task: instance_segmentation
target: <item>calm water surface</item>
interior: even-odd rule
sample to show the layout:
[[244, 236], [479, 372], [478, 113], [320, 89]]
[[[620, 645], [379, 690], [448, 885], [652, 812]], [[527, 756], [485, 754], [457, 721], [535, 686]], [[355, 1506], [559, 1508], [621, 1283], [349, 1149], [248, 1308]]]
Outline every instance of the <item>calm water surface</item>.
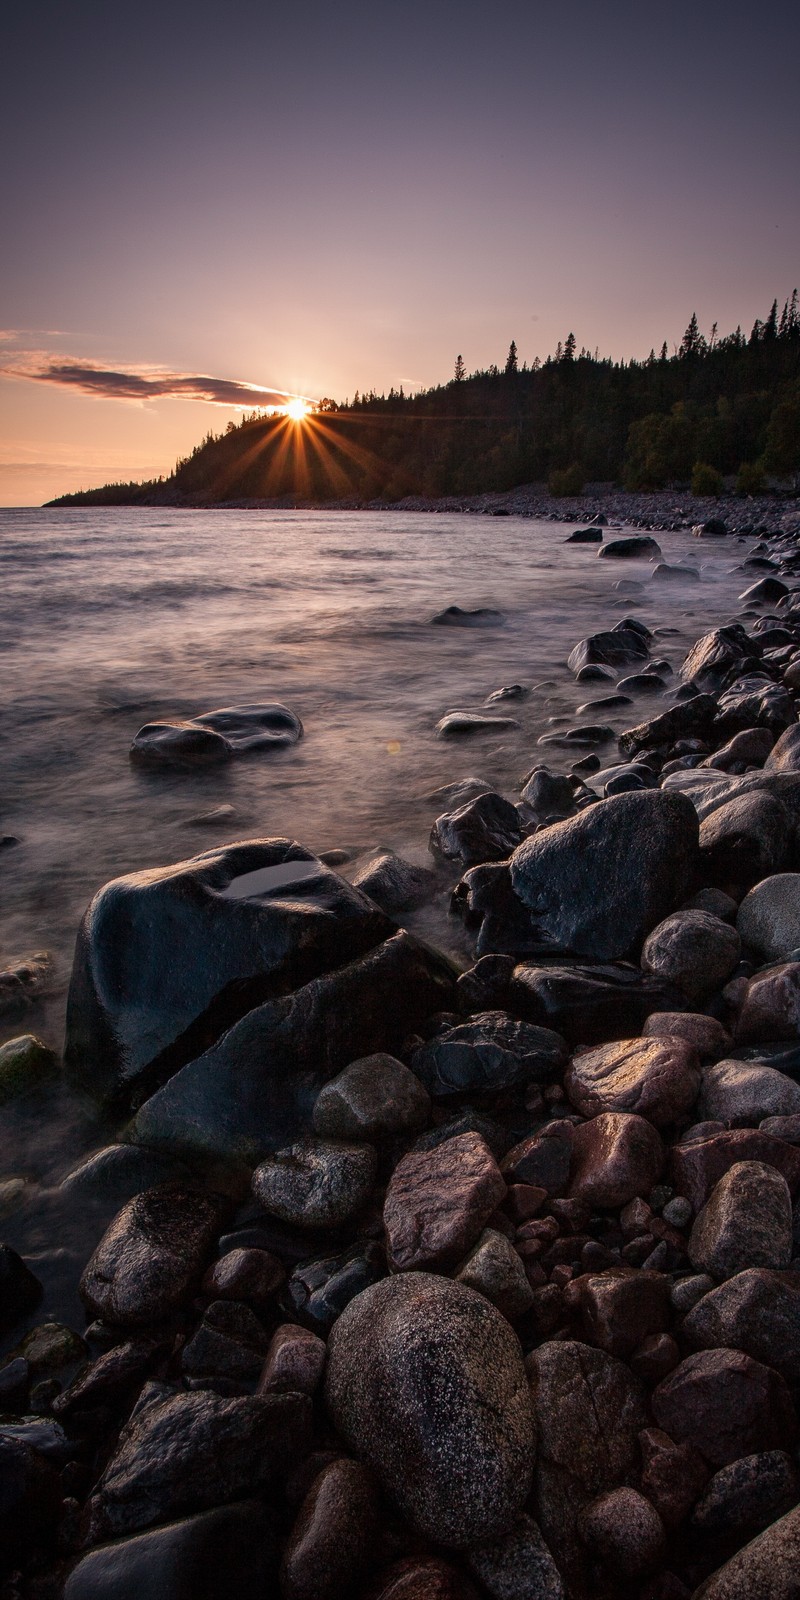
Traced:
[[[646, 561], [598, 561], [595, 547], [564, 545], [570, 526], [516, 518], [446, 514], [115, 510], [0, 511], [0, 831], [21, 841], [0, 855], [0, 963], [38, 948], [53, 952], [56, 976], [53, 991], [25, 1020], [0, 1021], [0, 1042], [31, 1026], [60, 1049], [65, 995], [77, 922], [96, 887], [117, 874], [181, 859], [229, 839], [289, 835], [318, 851], [342, 846], [354, 854], [386, 844], [422, 863], [431, 822], [442, 806], [430, 797], [443, 784], [476, 774], [514, 798], [521, 778], [537, 759], [565, 769], [576, 753], [537, 749], [536, 739], [604, 690], [596, 685], [576, 686], [565, 659], [579, 637], [631, 615], [660, 630], [654, 653], [677, 665], [700, 631], [732, 616], [748, 576], [737, 569], [747, 549], [731, 540], [701, 545], [685, 533], [658, 534], [665, 560], [699, 567], [700, 581], [659, 584]], [[302, 718], [307, 736], [291, 751], [251, 757], [205, 773], [153, 775], [134, 769], [127, 758], [131, 738], [145, 721], [260, 700], [282, 700]], [[0, 1111], [0, 1181], [14, 1173], [49, 1185], [101, 1137], [82, 1109], [63, 1098], [43, 1117]], [[532, 690], [526, 700], [495, 707], [518, 718], [519, 727], [455, 742], [436, 739], [435, 724], [448, 709], [479, 709], [493, 689], [512, 682]], [[499, 609], [504, 624], [479, 630], [431, 626], [432, 615], [451, 604]], [[447, 920], [444, 901], [422, 918], [422, 931], [457, 953], [460, 934]], [[52, 1250], [21, 1208], [0, 1230], [13, 1243]], [[589, 717], [622, 728], [664, 708], [650, 696], [625, 711]], [[67, 1281], [73, 1244], [65, 1220], [62, 1271], [40, 1263], [47, 1282]], [[227, 825], [197, 827], [191, 819], [223, 803], [236, 809]]]

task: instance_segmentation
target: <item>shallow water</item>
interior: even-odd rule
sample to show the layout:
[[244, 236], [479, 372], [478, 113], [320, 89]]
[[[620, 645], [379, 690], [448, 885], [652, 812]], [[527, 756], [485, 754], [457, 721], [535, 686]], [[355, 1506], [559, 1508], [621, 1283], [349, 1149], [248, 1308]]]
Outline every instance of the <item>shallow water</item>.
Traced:
[[[0, 511], [0, 766], [0, 831], [21, 841], [0, 854], [0, 962], [40, 948], [52, 951], [57, 978], [47, 999], [22, 1018], [0, 1019], [0, 1041], [32, 1028], [60, 1049], [64, 1001], [76, 928], [92, 892], [109, 878], [141, 867], [166, 864], [232, 839], [289, 835], [315, 851], [341, 847], [355, 855], [381, 843], [423, 863], [431, 821], [444, 806], [430, 797], [439, 786], [475, 774], [515, 798], [522, 777], [538, 759], [563, 770], [581, 753], [535, 742], [605, 690], [603, 685], [576, 685], [565, 659], [578, 638], [631, 614], [659, 631], [653, 652], [676, 666], [699, 633], [736, 613], [736, 598], [752, 579], [737, 568], [747, 550], [737, 541], [700, 544], [685, 533], [659, 533], [664, 559], [700, 567], [702, 581], [657, 584], [647, 561], [598, 561], [596, 547], [563, 544], [573, 525], [450, 514], [115, 510]], [[294, 748], [256, 754], [205, 772], [155, 775], [129, 764], [128, 745], [144, 722], [233, 704], [281, 700], [302, 718], [306, 737]], [[63, 1098], [38, 1117], [0, 1110], [0, 1179], [17, 1173], [50, 1183], [101, 1137], [72, 1101]], [[488, 693], [513, 682], [532, 690], [527, 698], [491, 707], [520, 726], [456, 740], [436, 739], [435, 724], [449, 710], [481, 709]], [[504, 623], [477, 629], [431, 626], [432, 615], [450, 605], [499, 609]], [[585, 716], [622, 729], [664, 708], [662, 698], [648, 694], [624, 709]], [[443, 901], [419, 920], [423, 931], [457, 953], [465, 951]], [[33, 1242], [18, 1214], [0, 1230], [16, 1247]], [[221, 822], [192, 820], [222, 805], [235, 808]]]

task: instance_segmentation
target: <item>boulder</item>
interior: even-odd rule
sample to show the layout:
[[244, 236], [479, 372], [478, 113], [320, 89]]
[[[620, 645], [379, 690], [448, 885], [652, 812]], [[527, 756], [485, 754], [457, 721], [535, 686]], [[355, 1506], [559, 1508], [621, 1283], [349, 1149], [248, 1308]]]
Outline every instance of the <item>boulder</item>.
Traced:
[[553, 1030], [517, 1020], [502, 1011], [488, 1011], [472, 1016], [468, 1021], [446, 1030], [418, 1048], [411, 1057], [411, 1069], [432, 1096], [437, 1098], [467, 1092], [496, 1092], [522, 1084], [551, 1082], [566, 1065], [568, 1053], [564, 1039]]
[[245, 1303], [261, 1313], [269, 1306], [273, 1296], [285, 1281], [285, 1272], [281, 1261], [269, 1251], [253, 1247], [240, 1247], [229, 1250], [208, 1268], [201, 1283], [201, 1293], [212, 1300], [227, 1300]]
[[649, 1014], [679, 1008], [686, 998], [659, 978], [643, 974], [640, 968], [622, 965], [538, 965], [526, 962], [514, 966], [507, 1000], [511, 1009], [531, 1021], [555, 1029], [573, 1046], [585, 1046], [640, 1034]]
[[641, 963], [644, 970], [658, 975], [684, 992], [691, 1001], [700, 1001], [724, 986], [739, 962], [741, 951], [741, 940], [736, 930], [718, 918], [700, 910], [681, 910], [666, 918], [650, 933], [643, 946]]
[[454, 997], [456, 972], [447, 961], [402, 930], [362, 958], [250, 1012], [202, 1056], [181, 1069], [139, 1109], [134, 1126], [137, 1139], [151, 1147], [194, 1152], [252, 1166], [269, 1153], [301, 1137], [308, 1129], [314, 1103], [325, 1081], [355, 1059], [396, 1047], [433, 1012], [447, 1007]]
[[696, 1212], [704, 1205], [714, 1187], [728, 1170], [739, 1161], [762, 1161], [784, 1175], [793, 1196], [800, 1187], [800, 1152], [785, 1140], [760, 1129], [740, 1129], [726, 1130], [721, 1122], [695, 1124], [672, 1149], [670, 1161], [672, 1182], [678, 1193], [687, 1197]]
[[751, 727], [736, 733], [727, 744], [703, 761], [699, 765], [717, 770], [734, 772], [741, 771], [743, 766], [763, 766], [775, 743], [775, 736], [769, 729], [762, 727]]
[[484, 607], [467, 610], [453, 604], [434, 616], [431, 620], [436, 625], [469, 628], [495, 626], [500, 625], [504, 620], [503, 614], [499, 611]]
[[117, 1327], [150, 1327], [170, 1318], [185, 1304], [199, 1286], [205, 1266], [211, 1256], [229, 1207], [220, 1197], [203, 1191], [168, 1186], [158, 1186], [134, 1197], [115, 1218], [91, 1258], [81, 1278], [80, 1293], [89, 1314]]
[[691, 682], [700, 690], [718, 691], [734, 670], [740, 669], [743, 663], [758, 660], [758, 650], [740, 623], [713, 630], [700, 638], [692, 648], [683, 662], [680, 675], [685, 682]]
[[651, 560], [660, 560], [662, 553], [660, 547], [655, 539], [649, 536], [633, 536], [609, 540], [598, 552], [598, 556], [610, 559], [620, 559], [641, 558]]
[[240, 755], [293, 745], [303, 736], [303, 725], [295, 714], [280, 704], [249, 704], [218, 709], [189, 720], [169, 720], [148, 724], [138, 731], [130, 748], [131, 761], [150, 767], [191, 767], [219, 764]]
[[35, 1035], [27, 1034], [9, 1040], [0, 1046], [0, 1106], [26, 1095], [52, 1078], [57, 1066], [57, 1061], [53, 1052]]
[[641, 1116], [624, 1113], [603, 1113], [576, 1127], [574, 1132], [571, 1177], [569, 1193], [571, 1198], [584, 1200], [593, 1207], [618, 1208], [638, 1196], [647, 1195], [661, 1177], [665, 1162], [664, 1146], [654, 1127]]
[[529, 1491], [535, 1451], [534, 1418], [518, 1340], [503, 1316], [481, 1296], [462, 1285], [425, 1273], [410, 1273], [386, 1280], [355, 1298], [336, 1324], [330, 1336], [325, 1396], [332, 1423], [354, 1451], [375, 1473], [388, 1497], [416, 1532], [444, 1546], [470, 1546], [499, 1538], [513, 1527]]
[[747, 1268], [766, 1268], [779, 1269], [788, 1267], [792, 1256], [792, 1201], [786, 1181], [774, 1168], [758, 1161], [745, 1161], [733, 1165], [720, 1180], [694, 1222], [688, 1246], [689, 1259], [696, 1269], [710, 1273], [717, 1280], [729, 1279]]
[[713, 1466], [721, 1466], [756, 1451], [791, 1448], [796, 1436], [796, 1417], [787, 1385], [776, 1371], [736, 1349], [705, 1350], [688, 1357], [656, 1388], [651, 1399], [655, 1421], [675, 1442], [692, 1444]]
[[755, 726], [767, 728], [777, 735], [797, 720], [793, 698], [783, 684], [777, 683], [760, 671], [752, 671], [736, 678], [719, 697], [715, 725], [718, 731], [727, 736]]
[[737, 1553], [695, 1590], [692, 1600], [795, 1600], [798, 1592], [797, 1574], [800, 1563], [800, 1507], [795, 1507]]
[[764, 959], [771, 962], [780, 962], [800, 949], [800, 873], [788, 872], [765, 877], [753, 887], [741, 902], [737, 918], [737, 929], [744, 944]]
[[417, 1131], [429, 1121], [431, 1105], [429, 1094], [417, 1075], [393, 1056], [380, 1052], [352, 1062], [322, 1087], [313, 1109], [314, 1131], [322, 1138], [345, 1140], [358, 1139], [373, 1140], [397, 1133]]
[[63, 1493], [56, 1465], [20, 1437], [16, 1437], [6, 1429], [0, 1435], [0, 1570], [4, 1575], [20, 1561], [28, 1562], [33, 1549], [39, 1557], [52, 1553], [62, 1509]]
[[524, 842], [511, 856], [510, 871], [512, 893], [525, 911], [532, 934], [542, 953], [562, 952], [608, 962], [636, 951], [647, 934], [688, 891], [695, 862], [697, 821], [693, 808], [680, 797], [654, 791], [623, 794], [596, 804], [577, 816], [543, 829]]
[[577, 675], [585, 666], [596, 665], [616, 667], [624, 667], [647, 659], [650, 653], [648, 639], [637, 630], [620, 624], [611, 630], [592, 635], [580, 641], [573, 649], [568, 658], [568, 665], [571, 671]]
[[800, 1495], [800, 1485], [792, 1460], [784, 1450], [772, 1450], [744, 1457], [718, 1470], [709, 1482], [692, 1515], [692, 1524], [704, 1534], [721, 1535], [752, 1533], [762, 1529], [792, 1508]]
[[487, 1228], [482, 1233], [456, 1274], [456, 1281], [484, 1295], [510, 1322], [527, 1313], [533, 1303], [533, 1292], [528, 1281], [521, 1258], [509, 1239], [494, 1229]]
[[450, 711], [443, 716], [436, 725], [435, 733], [438, 738], [446, 738], [463, 737], [488, 732], [502, 732], [519, 726], [518, 720], [508, 716], [490, 715], [467, 711]]
[[718, 1020], [702, 1013], [654, 1012], [646, 1020], [641, 1032], [645, 1038], [657, 1038], [667, 1036], [682, 1038], [702, 1058], [719, 1056], [731, 1047], [730, 1036]]
[[254, 1170], [252, 1181], [253, 1196], [267, 1213], [302, 1228], [338, 1228], [353, 1220], [364, 1208], [371, 1194], [377, 1170], [377, 1156], [373, 1145], [306, 1139], [269, 1157]]
[[602, 543], [603, 537], [602, 529], [598, 527], [589, 527], [578, 529], [569, 535], [563, 542], [570, 543]]
[[65, 1065], [68, 1077], [103, 1100], [128, 1100], [152, 1083], [161, 1081], [201, 1053], [252, 1008], [364, 954], [395, 931], [381, 911], [306, 850], [288, 840], [266, 840], [223, 847], [166, 868], [138, 872], [110, 882], [93, 898], [79, 930], [67, 1006]]
[[220, 1300], [211, 1303], [206, 1309], [199, 1325], [181, 1352], [181, 1371], [190, 1378], [197, 1380], [223, 1380], [237, 1384], [251, 1384], [259, 1378], [267, 1354], [269, 1340], [262, 1323], [249, 1306], [234, 1301]]
[[564, 1085], [571, 1103], [586, 1117], [591, 1118], [603, 1112], [633, 1112], [658, 1126], [674, 1122], [694, 1104], [700, 1085], [699, 1061], [692, 1046], [676, 1036], [657, 1039], [633, 1039], [603, 1045], [576, 1055], [567, 1070]]
[[745, 604], [768, 602], [772, 603], [781, 599], [790, 592], [788, 585], [781, 580], [772, 576], [768, 576], [752, 585], [739, 596], [739, 600]]
[[724, 1059], [703, 1069], [700, 1108], [704, 1118], [732, 1124], [756, 1125], [768, 1117], [790, 1115], [800, 1112], [800, 1085], [784, 1073], [766, 1065], [730, 1059]]
[[764, 764], [765, 772], [800, 773], [800, 724], [795, 722], [784, 730], [775, 743]]
[[257, 1393], [262, 1394], [292, 1391], [312, 1395], [320, 1383], [326, 1362], [327, 1350], [324, 1341], [309, 1329], [293, 1323], [283, 1323], [276, 1328], [269, 1345], [259, 1381]]
[[735, 1026], [735, 1039], [741, 1043], [788, 1039], [795, 1040], [800, 1036], [800, 962], [786, 962], [760, 970], [748, 983]]
[[753, 1268], [742, 1271], [702, 1297], [684, 1319], [683, 1332], [690, 1349], [711, 1350], [726, 1346], [743, 1351], [754, 1359], [772, 1366], [795, 1388], [800, 1384], [800, 1275], [793, 1271], [777, 1272], [762, 1268]]
[[227, 1591], [265, 1596], [274, 1592], [278, 1558], [273, 1521], [266, 1507], [257, 1500], [246, 1500], [233, 1505], [220, 1507], [105, 1545], [83, 1556], [68, 1577], [63, 1600], [168, 1600], [214, 1600]]
[[620, 1487], [596, 1498], [582, 1511], [579, 1524], [580, 1536], [592, 1555], [605, 1563], [623, 1578], [634, 1579], [652, 1571], [658, 1563], [665, 1546], [665, 1529], [660, 1517], [650, 1502], [633, 1487]]
[[630, 758], [643, 752], [672, 746], [679, 739], [691, 737], [706, 737], [710, 733], [717, 711], [717, 703], [713, 696], [706, 694], [699, 694], [688, 700], [677, 704], [655, 717], [622, 732], [618, 740], [620, 750], [623, 755]]
[[432, 1149], [407, 1152], [395, 1168], [387, 1190], [384, 1211], [388, 1261], [394, 1271], [410, 1271], [429, 1266], [442, 1270], [457, 1263], [480, 1235], [489, 1218], [505, 1195], [506, 1185], [488, 1146], [478, 1134], [466, 1133], [446, 1140]]
[[205, 1389], [182, 1394], [161, 1383], [147, 1383], [94, 1488], [86, 1512], [87, 1544], [141, 1530], [163, 1521], [258, 1494], [285, 1480], [288, 1471], [306, 1454], [310, 1440], [311, 1403], [307, 1396], [285, 1394], [227, 1399]]
[[539, 820], [544, 821], [562, 818], [575, 812], [575, 789], [568, 776], [551, 772], [548, 768], [539, 766], [532, 769], [521, 791], [521, 798]]
[[542, 1190], [550, 1199], [564, 1197], [568, 1189], [574, 1137], [574, 1125], [569, 1121], [559, 1119], [546, 1124], [537, 1132], [522, 1139], [509, 1150], [502, 1160], [500, 1170], [507, 1183]]
[[637, 1435], [648, 1421], [643, 1389], [621, 1361], [572, 1339], [542, 1342], [526, 1359], [536, 1420], [538, 1443], [533, 1498], [541, 1531], [562, 1575], [567, 1593], [579, 1600], [615, 1600], [619, 1588], [597, 1573], [579, 1536], [580, 1515], [586, 1506], [599, 1495], [637, 1479], [639, 1458]]
[[481, 795], [455, 811], [441, 815], [434, 823], [430, 837], [430, 852], [447, 860], [457, 861], [463, 868], [486, 861], [505, 860], [522, 841], [522, 832], [517, 808], [497, 793], [490, 792]]
[[435, 893], [436, 877], [426, 868], [416, 867], [390, 850], [384, 850], [372, 856], [360, 866], [353, 878], [353, 886], [375, 903], [390, 917], [421, 905]]
[[793, 851], [796, 823], [789, 810], [773, 795], [756, 791], [732, 799], [718, 808], [701, 822], [699, 838], [702, 870], [707, 880], [721, 886], [734, 885], [740, 888], [749, 888], [762, 879], [778, 873], [786, 866]]
[[628, 1360], [643, 1341], [652, 1335], [666, 1332], [671, 1327], [670, 1280], [661, 1272], [616, 1266], [603, 1272], [586, 1275], [580, 1279], [580, 1310], [583, 1329], [587, 1342], [606, 1351], [610, 1355]]
[[497, 1540], [470, 1548], [467, 1557], [468, 1565], [492, 1600], [564, 1600], [564, 1589], [559, 1572], [537, 1524], [530, 1515], [523, 1514], [508, 1534]]
[[373, 1564], [380, 1525], [377, 1491], [373, 1478], [360, 1463], [340, 1458], [328, 1463], [314, 1478], [291, 1530], [281, 1563], [281, 1594], [284, 1600], [336, 1600], [357, 1588]]

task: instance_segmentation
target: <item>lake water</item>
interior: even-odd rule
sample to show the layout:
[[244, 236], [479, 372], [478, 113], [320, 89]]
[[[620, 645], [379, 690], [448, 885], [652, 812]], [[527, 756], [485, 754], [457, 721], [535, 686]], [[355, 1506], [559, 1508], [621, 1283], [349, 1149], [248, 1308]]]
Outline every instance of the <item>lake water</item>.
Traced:
[[[0, 1041], [32, 1027], [58, 1049], [76, 926], [92, 893], [109, 878], [140, 867], [167, 864], [231, 839], [290, 835], [315, 851], [342, 847], [354, 856], [381, 844], [424, 863], [431, 821], [445, 807], [430, 797], [442, 785], [475, 774], [515, 798], [522, 777], [538, 759], [565, 770], [580, 752], [537, 746], [537, 739], [603, 692], [603, 685], [576, 685], [565, 659], [578, 638], [631, 614], [658, 632], [654, 653], [678, 665], [700, 632], [736, 614], [738, 595], [753, 579], [738, 569], [747, 547], [732, 540], [698, 542], [685, 533], [658, 534], [665, 560], [699, 567], [700, 581], [658, 583], [648, 562], [598, 560], [596, 547], [563, 544], [571, 526], [513, 517], [447, 514], [118, 510], [98, 509], [0, 511], [0, 660], [3, 688], [0, 710], [0, 831], [20, 841], [0, 853], [0, 961], [47, 948], [56, 963], [52, 993], [25, 1018], [0, 1019]], [[260, 700], [281, 700], [302, 718], [306, 737], [292, 749], [252, 756], [210, 771], [153, 775], [129, 764], [128, 750], [135, 731], [147, 721]], [[100, 1137], [86, 1113], [63, 1097], [46, 1121], [0, 1110], [0, 1179], [16, 1174], [50, 1183]], [[532, 690], [527, 699], [491, 708], [518, 718], [518, 727], [456, 741], [436, 739], [435, 724], [447, 710], [480, 709], [492, 690], [514, 682]], [[433, 614], [452, 604], [502, 611], [503, 625], [477, 629], [431, 626]], [[465, 954], [443, 898], [418, 924], [428, 937]], [[657, 696], [620, 711], [587, 716], [622, 729], [665, 707]], [[225, 824], [194, 825], [191, 819], [223, 804], [235, 809]], [[0, 1233], [31, 1246], [19, 1219]]]

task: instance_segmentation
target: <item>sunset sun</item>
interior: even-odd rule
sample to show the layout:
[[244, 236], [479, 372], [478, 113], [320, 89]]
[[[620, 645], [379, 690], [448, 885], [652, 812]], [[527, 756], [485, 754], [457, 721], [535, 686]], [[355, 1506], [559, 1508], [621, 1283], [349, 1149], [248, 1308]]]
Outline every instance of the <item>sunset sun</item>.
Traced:
[[310, 412], [311, 408], [307, 402], [300, 397], [296, 397], [288, 401], [285, 407], [285, 412], [288, 418], [295, 422], [302, 422]]

